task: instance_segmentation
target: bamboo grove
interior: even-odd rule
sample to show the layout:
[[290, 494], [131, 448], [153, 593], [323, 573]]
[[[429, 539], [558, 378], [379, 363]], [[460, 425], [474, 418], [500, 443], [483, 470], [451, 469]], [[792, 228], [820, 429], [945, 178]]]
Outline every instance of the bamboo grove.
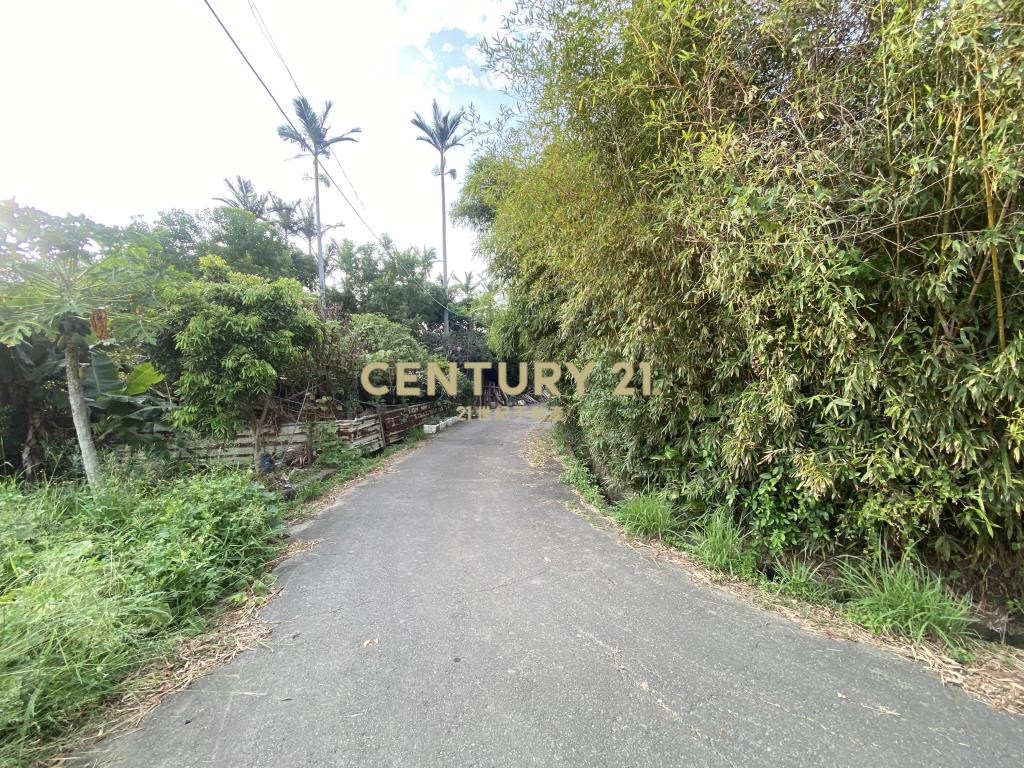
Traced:
[[507, 18], [506, 33], [488, 45], [489, 67], [506, 78], [521, 108], [505, 118], [473, 165], [455, 214], [481, 232], [481, 246], [509, 301], [492, 334], [501, 355], [543, 359], [654, 361], [656, 392], [648, 400], [611, 397], [612, 381], [590, 381], [584, 397], [563, 399], [571, 423], [596, 466], [632, 488], [663, 488], [682, 514], [698, 516], [726, 508], [775, 553], [800, 549], [916, 550], [926, 556], [1021, 578], [1024, 496], [1024, 332], [1024, 216], [1020, 197], [1024, 155], [1024, 8], [1022, 2], [657, 0], [569, 2], [526, 0]]

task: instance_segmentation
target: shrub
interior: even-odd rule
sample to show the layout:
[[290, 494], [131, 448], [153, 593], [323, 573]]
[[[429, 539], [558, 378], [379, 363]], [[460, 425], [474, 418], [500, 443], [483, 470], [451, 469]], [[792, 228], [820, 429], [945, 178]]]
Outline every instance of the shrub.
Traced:
[[165, 292], [164, 325], [155, 346], [154, 359], [172, 383], [179, 402], [170, 415], [174, 426], [226, 439], [247, 425], [254, 433], [254, 461], [263, 451], [263, 433], [269, 415], [268, 398], [274, 393], [283, 374], [292, 370], [317, 367], [312, 351], [323, 341], [323, 324], [311, 308], [312, 300], [295, 280], [285, 279], [270, 281], [258, 276], [231, 271], [217, 256], [199, 259], [204, 278], [176, 285]]
[[634, 496], [616, 505], [613, 511], [614, 518], [630, 534], [664, 540], [673, 538], [678, 532], [681, 523], [674, 516], [672, 507], [663, 494], [647, 493]]
[[760, 474], [749, 493], [743, 493], [740, 505], [744, 519], [749, 520], [753, 537], [770, 553], [777, 556], [790, 549], [828, 542], [831, 533], [828, 526], [833, 504], [827, 501], [817, 499], [799, 488], [792, 471], [777, 465], [769, 471]]
[[[885, 0], [881, 2], [751, 3], [744, 0], [522, 1], [506, 19], [505, 33], [486, 45], [490, 64], [530, 106], [505, 127], [473, 166], [458, 207], [480, 230], [480, 246], [507, 302], [495, 345], [508, 357], [600, 363], [583, 397], [564, 397], [566, 413], [582, 431], [581, 443], [608, 472], [635, 487], [699, 488], [709, 508], [754, 505], [748, 517], [776, 553], [819, 534], [855, 548], [883, 538], [898, 550], [917, 542], [944, 558], [1013, 566], [1024, 557], [1024, 423], [1021, 410], [1024, 300], [1022, 178], [1024, 80], [1019, 76], [1024, 40], [1019, 3]], [[622, 359], [653, 362], [655, 390], [650, 398], [614, 397], [607, 364]]]
[[147, 465], [133, 460], [124, 468], [107, 467], [105, 488], [93, 495], [80, 483], [62, 483], [24, 489], [7, 480], [0, 488], [0, 640], [0, 764], [26, 764], [41, 756], [48, 744], [72, 731], [98, 704], [119, 691], [123, 680], [164, 647], [176, 634], [201, 628], [216, 600], [243, 589], [274, 555], [278, 510], [271, 497], [241, 471], [225, 469], [167, 476], [155, 483]]
[[921, 564], [913, 555], [907, 554], [895, 562], [887, 562], [880, 556], [873, 558], [848, 558], [841, 562], [839, 570], [839, 588], [846, 598], [845, 610], [851, 618], [876, 633], [897, 633], [919, 640], [927, 636], [937, 638], [948, 646], [956, 645], [974, 633], [970, 598], [955, 596], [941, 580]]
[[337, 436], [331, 423], [316, 425], [314, 436], [314, 445], [316, 453], [315, 463], [320, 466], [336, 469], [343, 475], [353, 475], [359, 472], [368, 461], [360, 450]]

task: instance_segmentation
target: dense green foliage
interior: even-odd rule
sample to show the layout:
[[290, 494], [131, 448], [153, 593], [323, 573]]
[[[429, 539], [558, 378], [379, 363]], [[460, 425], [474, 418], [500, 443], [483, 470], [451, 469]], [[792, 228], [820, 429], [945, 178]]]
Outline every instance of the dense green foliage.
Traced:
[[249, 425], [256, 436], [256, 455], [260, 454], [260, 434], [267, 411], [268, 401], [283, 376], [303, 376], [312, 366], [313, 347], [322, 339], [321, 321], [310, 308], [311, 301], [296, 281], [287, 279], [272, 280], [232, 271], [217, 257], [202, 258], [203, 281], [189, 281], [166, 292], [165, 320], [156, 348], [157, 364], [172, 375], [179, 401], [170, 418], [177, 426], [226, 437]]
[[435, 262], [434, 250], [414, 248], [399, 250], [389, 242], [380, 243], [374, 242], [358, 245], [347, 239], [340, 242], [332, 242], [328, 249], [330, 271], [337, 277], [339, 284], [331, 296], [344, 312], [354, 314], [383, 314], [414, 332], [440, 324], [444, 295], [443, 287], [430, 279], [430, 272]]
[[476, 162], [457, 210], [482, 230], [482, 249], [509, 302], [495, 329], [501, 355], [609, 364], [621, 359], [654, 363], [655, 393], [650, 399], [612, 397], [613, 375], [595, 373], [584, 396], [562, 402], [598, 464], [638, 487], [663, 487], [689, 515], [726, 511], [756, 533], [756, 545], [777, 553], [805, 545], [909, 549], [1017, 573], [1024, 555], [1021, 362], [1024, 357], [1024, 219], [1020, 194], [1024, 140], [1024, 6], [1008, 2], [741, 2], [737, 0], [637, 0], [631, 2], [527, 0], [509, 17], [507, 34], [489, 47], [490, 66], [507, 77], [525, 109], [496, 136], [488, 156]]
[[281, 207], [263, 211], [260, 215], [239, 207], [223, 207], [194, 214], [179, 210], [161, 213], [154, 223], [136, 222], [131, 230], [147, 234], [152, 241], [151, 256], [153, 263], [198, 277], [201, 273], [199, 258], [210, 255], [220, 256], [233, 271], [262, 276], [269, 279], [294, 278], [309, 288], [316, 282], [316, 265], [313, 256], [291, 244], [289, 237], [305, 239], [300, 222], [287, 218], [284, 225], [269, 220], [272, 213], [292, 211], [292, 207], [279, 202]]
[[201, 629], [214, 601], [246, 587], [274, 555], [278, 510], [271, 497], [244, 472], [225, 469], [169, 476], [167, 467], [141, 458], [104, 468], [108, 483], [95, 494], [77, 482], [20, 488], [8, 480], [0, 488], [0, 765], [25, 765], [74, 727], [107, 698], [121, 690], [123, 681], [182, 632]]
[[[0, 307], [0, 343], [25, 353], [28, 348], [43, 353], [33, 364], [44, 360], [51, 344], [63, 357], [67, 399], [77, 438], [82, 467], [91, 486], [102, 484], [94, 438], [89, 421], [89, 407], [83, 387], [83, 361], [90, 351], [90, 343], [110, 339], [110, 325], [117, 325], [124, 339], [137, 335], [143, 307], [159, 280], [157, 270], [150, 269], [144, 239], [120, 230], [103, 227], [81, 216], [57, 217], [4, 200], [0, 205], [0, 285], [3, 289]], [[38, 380], [39, 368], [32, 372], [15, 365], [3, 376], [16, 384], [24, 373]], [[26, 395], [22, 402], [32, 401], [32, 391], [16, 386], [6, 391]], [[30, 356], [14, 354], [8, 361], [24, 364]], [[94, 392], [93, 404], [99, 404]]]

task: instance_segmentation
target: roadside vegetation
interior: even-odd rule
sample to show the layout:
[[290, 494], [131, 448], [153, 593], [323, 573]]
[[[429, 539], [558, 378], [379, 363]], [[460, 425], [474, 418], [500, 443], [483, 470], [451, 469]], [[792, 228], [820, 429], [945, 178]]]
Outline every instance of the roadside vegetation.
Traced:
[[[521, 101], [471, 163], [455, 217], [480, 232], [480, 247], [507, 302], [490, 327], [491, 341], [501, 357], [599, 363], [582, 396], [567, 382], [560, 397], [576, 458], [568, 460], [566, 479], [576, 484], [592, 477], [641, 495], [611, 510], [626, 529], [686, 549], [719, 571], [773, 583], [780, 592], [830, 602], [872, 630], [957, 642], [975, 630], [968, 603], [1002, 636], [1020, 635], [1024, 589], [1024, 289], [1022, 164], [1024, 153], [1024, 27], [1020, 4], [987, 0], [954, 2], [750, 3], [726, 0], [561, 3], [526, 0], [507, 18], [505, 33], [486, 45], [490, 67]], [[621, 360], [653, 363], [654, 393], [648, 398], [615, 396], [611, 364]]]
[[[325, 421], [404, 401], [395, 393], [372, 399], [358, 384], [365, 362], [528, 360], [598, 364], [581, 395], [569, 384], [556, 401], [566, 416], [565, 480], [633, 535], [688, 554], [718, 574], [776, 595], [817, 604], [877, 634], [933, 642], [969, 655], [973, 638], [1001, 623], [1002, 639], [1024, 636], [1024, 194], [1024, 7], [1001, 0], [754, 3], [737, 0], [522, 0], [507, 18], [505, 32], [483, 46], [493, 78], [506, 82], [519, 107], [488, 128], [454, 209], [456, 220], [477, 230], [490, 281], [449, 277], [444, 235], [437, 280], [433, 248], [401, 248], [384, 236], [364, 245], [328, 236], [341, 222], [323, 222], [319, 202], [324, 161], [359, 132], [330, 129], [331, 107], [295, 100], [297, 125], [280, 126], [279, 136], [310, 163], [311, 199], [288, 201], [238, 175], [208, 211], [173, 210], [120, 228], [0, 200], [0, 763], [22, 766], [42, 756], [118, 694], [136, 669], [203, 628], [227, 605], [268, 587], [265, 568], [281, 552], [283, 524], [307, 502], [378, 463], [324, 432], [311, 467], [284, 468], [263, 450], [262, 435], [288, 422]], [[254, 435], [251, 467], [198, 466], [175, 460], [178, 438], [228, 439], [244, 428]], [[444, 229], [450, 150], [465, 140], [463, 111], [413, 120], [437, 155]], [[653, 364], [654, 392], [649, 398], [614, 395], [619, 360]]]
[[593, 471], [574, 453], [563, 426], [556, 427], [555, 441], [560, 461], [567, 467], [560, 477], [588, 503], [616, 522], [626, 534], [640, 539], [653, 540], [687, 553], [716, 574], [750, 583], [769, 592], [836, 609], [844, 617], [879, 635], [900, 635], [918, 641], [932, 639], [955, 651], [967, 641], [978, 639], [978, 623], [969, 597], [956, 594], [945, 579], [926, 567], [912, 551], [894, 561], [878, 553], [873, 556], [847, 554], [830, 561], [803, 553], [775, 554], [771, 543], [757, 537], [755, 529], [738, 521], [722, 507], [706, 514], [686, 514], [661, 491], [636, 493], [616, 502], [608, 500]]
[[105, 486], [95, 493], [79, 481], [55, 481], [21, 487], [12, 480], [3, 481], [0, 490], [0, 736], [0, 765], [20, 765], [45, 754], [51, 741], [64, 736], [120, 690], [121, 683], [148, 660], [168, 650], [175, 639], [204, 629], [216, 604], [246, 590], [278, 551], [282, 534], [280, 501], [244, 472], [223, 468], [189, 472], [140, 455], [125, 461], [104, 463]]
[[[148, 667], [171, 658], [227, 614], [270, 590], [269, 564], [286, 553], [286, 522], [311, 513], [310, 504], [423, 436], [419, 429], [370, 456], [336, 436], [334, 422], [416, 400], [391, 394], [376, 398], [361, 388], [358, 375], [367, 361], [488, 359], [485, 324], [493, 312], [494, 295], [473, 275], [433, 278], [434, 249], [397, 247], [386, 235], [367, 245], [324, 237], [339, 224], [321, 222], [319, 200], [321, 162], [359, 129], [333, 135], [328, 125], [330, 103], [317, 113], [305, 100], [295, 100], [299, 131], [281, 130], [280, 135], [311, 159], [313, 199], [289, 202], [238, 175], [212, 209], [191, 213], [177, 209], [125, 226], [107, 226], [76, 215], [54, 215], [11, 200], [0, 201], [0, 765], [24, 766], [48, 757], [124, 697]], [[251, 435], [251, 458], [240, 467], [208, 465], [187, 449], [203, 441], [232, 442], [240, 432]], [[312, 425], [312, 448], [271, 454], [265, 437], [298, 422]]]

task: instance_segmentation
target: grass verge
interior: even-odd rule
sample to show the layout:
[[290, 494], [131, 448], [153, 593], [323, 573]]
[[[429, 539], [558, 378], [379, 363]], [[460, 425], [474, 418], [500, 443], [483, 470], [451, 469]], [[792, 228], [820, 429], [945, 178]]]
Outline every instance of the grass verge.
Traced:
[[685, 566], [691, 578], [729, 591], [760, 607], [784, 616], [811, 632], [871, 645], [926, 665], [946, 684], [954, 684], [992, 707], [1024, 716], [1024, 650], [977, 639], [972, 606], [968, 598], [955, 596], [942, 581], [910, 556], [894, 563], [878, 559], [846, 558], [835, 568], [806, 556], [768, 559], [737, 521], [723, 509], [687, 522], [670, 516], [671, 507], [653, 495], [638, 496], [610, 508], [585, 464], [572, 453], [557, 428], [550, 437], [539, 428], [522, 454], [533, 467], [542, 467], [552, 458], [567, 468], [562, 476], [604, 521], [611, 522], [657, 556]]
[[919, 641], [931, 636], [950, 647], [963, 646], [967, 639], [977, 637], [974, 628], [977, 620], [972, 616], [970, 599], [953, 594], [940, 579], [909, 554], [894, 562], [887, 562], [880, 558], [847, 558], [839, 562], [838, 587], [844, 598], [843, 609], [850, 618], [878, 634], [888, 633], [906, 636]]
[[82, 483], [66, 482], [21, 489], [9, 480], [0, 486], [0, 733], [0, 765], [22, 766], [41, 758], [122, 688], [122, 684], [145, 662], [164, 653], [177, 642], [204, 629], [218, 602], [238, 602], [282, 546], [282, 509], [276, 497], [239, 470], [225, 468], [168, 474], [168, 466], [135, 456], [121, 464], [107, 463], [105, 488], [93, 494]]
[[681, 523], [675, 516], [670, 502], [661, 494], [644, 494], [631, 497], [617, 504], [612, 511], [613, 518], [629, 533], [636, 536], [647, 537], [666, 541], [675, 540], [681, 529]]

